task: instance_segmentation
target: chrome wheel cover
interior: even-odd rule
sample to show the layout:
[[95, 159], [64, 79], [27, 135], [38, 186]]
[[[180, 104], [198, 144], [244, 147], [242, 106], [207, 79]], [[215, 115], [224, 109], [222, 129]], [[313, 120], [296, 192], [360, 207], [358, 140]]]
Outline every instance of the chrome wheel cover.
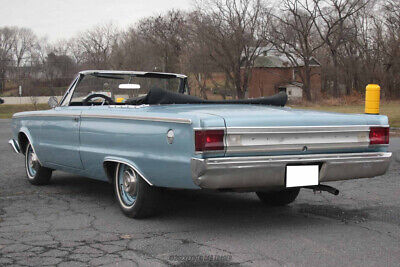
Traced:
[[27, 149], [26, 156], [26, 171], [29, 178], [32, 179], [34, 178], [40, 167], [40, 164], [36, 154], [33, 149], [31, 145], [29, 144]]
[[124, 207], [129, 208], [133, 206], [136, 200], [138, 191], [138, 176], [135, 170], [128, 166], [124, 164], [119, 164], [117, 170], [117, 182], [116, 180], [117, 186], [117, 191], [118, 197], [121, 203]]

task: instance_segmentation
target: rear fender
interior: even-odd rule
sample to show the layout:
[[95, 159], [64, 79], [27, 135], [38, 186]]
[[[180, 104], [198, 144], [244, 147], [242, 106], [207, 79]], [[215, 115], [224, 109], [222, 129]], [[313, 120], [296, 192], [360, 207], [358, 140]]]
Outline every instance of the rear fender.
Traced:
[[108, 178], [111, 183], [113, 182], [112, 177], [110, 177], [107, 163], [116, 163], [116, 164], [120, 163], [125, 164], [132, 168], [133, 169], [151, 186], [153, 186], [153, 182], [152, 184], [150, 180], [149, 181], [138, 166], [133, 162], [129, 160], [123, 158], [115, 157], [105, 157], [103, 162], [103, 166], [105, 171]]

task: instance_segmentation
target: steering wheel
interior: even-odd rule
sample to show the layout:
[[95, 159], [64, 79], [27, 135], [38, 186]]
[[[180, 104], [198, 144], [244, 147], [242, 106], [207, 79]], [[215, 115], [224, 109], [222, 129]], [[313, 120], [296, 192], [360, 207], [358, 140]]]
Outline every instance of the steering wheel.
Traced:
[[99, 97], [104, 99], [105, 101], [103, 102], [107, 102], [108, 105], [112, 105], [116, 103], [112, 100], [113, 99], [103, 94], [95, 93], [90, 95], [82, 101], [82, 104], [85, 106], [89, 106], [89, 102], [91, 99]]

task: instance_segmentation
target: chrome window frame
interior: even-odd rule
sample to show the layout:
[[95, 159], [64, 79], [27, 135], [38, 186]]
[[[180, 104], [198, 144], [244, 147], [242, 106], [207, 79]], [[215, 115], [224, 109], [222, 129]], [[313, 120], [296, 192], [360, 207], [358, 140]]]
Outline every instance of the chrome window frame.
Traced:
[[184, 94], [190, 94], [189, 83], [188, 85], [187, 76], [182, 74], [155, 72], [128, 71], [120, 71], [98, 70], [88, 70], [86, 71], [81, 71], [73, 81], [64, 95], [58, 106], [69, 106], [72, 99], [73, 94], [77, 86], [83, 78], [84, 76], [96, 73], [128, 75], [130, 74], [135, 75], [144, 75], [148, 73], [152, 73], [169, 76], [173, 75], [180, 80], [179, 93]]
[[[71, 84], [58, 105], [60, 107], [69, 106], [71, 98], [72, 94], [81, 77], [81, 74], [77, 75]], [[69, 96], [69, 100], [70, 101], [66, 100]]]

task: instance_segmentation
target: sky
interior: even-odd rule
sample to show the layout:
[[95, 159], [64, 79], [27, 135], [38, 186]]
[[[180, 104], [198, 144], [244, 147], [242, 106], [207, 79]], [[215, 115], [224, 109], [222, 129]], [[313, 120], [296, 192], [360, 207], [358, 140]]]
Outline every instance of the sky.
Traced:
[[96, 25], [112, 22], [121, 28], [124, 28], [135, 23], [142, 18], [163, 13], [173, 8], [178, 9], [189, 10], [193, 5], [193, 0], [88, 0], [0, 0], [0, 27], [5, 26], [10, 26], [29, 27], [40, 37], [47, 37], [49, 41], [56, 41], [71, 37]]

